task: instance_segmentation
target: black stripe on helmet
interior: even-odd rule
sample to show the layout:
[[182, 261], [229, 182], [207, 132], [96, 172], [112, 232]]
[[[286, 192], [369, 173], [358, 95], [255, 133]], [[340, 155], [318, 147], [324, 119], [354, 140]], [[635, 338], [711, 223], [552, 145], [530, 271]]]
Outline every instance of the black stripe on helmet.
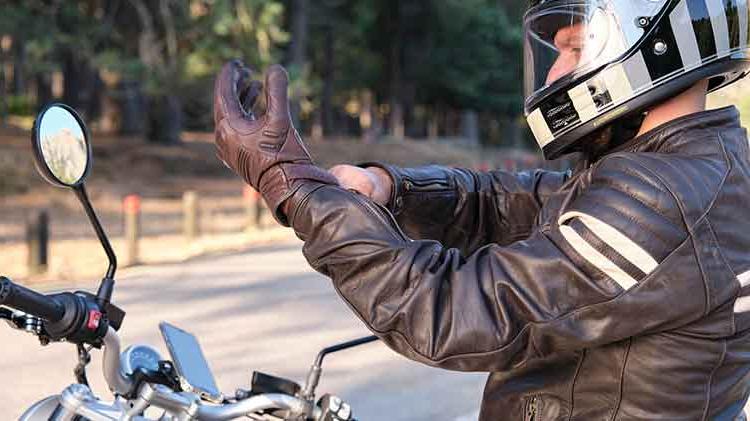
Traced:
[[701, 57], [703, 60], [716, 55], [717, 51], [709, 12], [704, 0], [686, 0], [696, 38], [700, 52]]
[[580, 122], [580, 117], [566, 91], [557, 94], [542, 102], [539, 107], [544, 118], [551, 132], [555, 135]]
[[734, 49], [740, 47], [740, 38], [739, 9], [737, 0], [724, 0], [725, 12], [727, 19], [727, 26], [729, 33], [729, 40], [730, 48]]
[[[661, 25], [654, 32], [649, 41], [645, 43], [642, 49], [644, 59], [652, 81], [656, 81], [683, 68], [682, 60], [674, 33], [668, 19], [665, 19]], [[666, 46], [666, 50], [660, 50], [656, 45], [661, 42]]]

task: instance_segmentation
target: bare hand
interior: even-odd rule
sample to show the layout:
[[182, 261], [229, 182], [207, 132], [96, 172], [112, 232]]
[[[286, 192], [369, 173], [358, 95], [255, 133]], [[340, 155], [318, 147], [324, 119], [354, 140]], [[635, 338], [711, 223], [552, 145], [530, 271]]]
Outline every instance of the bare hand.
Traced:
[[337, 165], [329, 170], [338, 180], [340, 185], [345, 188], [356, 191], [377, 203], [385, 206], [390, 199], [393, 182], [387, 172], [380, 168], [374, 167], [362, 168], [350, 165]]

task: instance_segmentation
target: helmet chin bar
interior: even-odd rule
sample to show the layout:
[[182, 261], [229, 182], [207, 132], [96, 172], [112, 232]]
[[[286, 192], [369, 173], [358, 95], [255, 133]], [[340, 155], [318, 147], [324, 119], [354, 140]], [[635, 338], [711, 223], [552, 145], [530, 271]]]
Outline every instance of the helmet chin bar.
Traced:
[[[588, 135], [621, 119], [626, 119], [636, 113], [641, 113], [649, 108], [681, 93], [703, 79], [716, 78], [715, 80], [723, 80], [725, 85], [718, 85], [714, 90], [740, 79], [745, 76], [745, 71], [750, 65], [750, 61], [746, 59], [740, 60], [726, 60], [713, 63], [707, 66], [697, 68], [687, 73], [683, 77], [673, 79], [638, 96], [618, 106], [596, 119], [580, 125], [562, 134], [542, 147], [544, 157], [549, 160], [556, 159], [566, 154], [583, 151], [583, 145]], [[596, 125], [602, 121], [606, 123]]]

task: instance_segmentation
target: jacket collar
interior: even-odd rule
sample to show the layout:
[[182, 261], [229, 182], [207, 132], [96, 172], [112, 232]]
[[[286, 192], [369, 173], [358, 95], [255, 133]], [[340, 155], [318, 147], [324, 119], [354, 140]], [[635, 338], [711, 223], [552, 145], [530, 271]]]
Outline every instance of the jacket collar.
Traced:
[[733, 106], [732, 106], [690, 114], [670, 121], [659, 126], [610, 151], [608, 155], [612, 153], [625, 151], [632, 152], [646, 152], [659, 150], [678, 134], [686, 130], [707, 129], [714, 128], [721, 129], [741, 127], [739, 111]]

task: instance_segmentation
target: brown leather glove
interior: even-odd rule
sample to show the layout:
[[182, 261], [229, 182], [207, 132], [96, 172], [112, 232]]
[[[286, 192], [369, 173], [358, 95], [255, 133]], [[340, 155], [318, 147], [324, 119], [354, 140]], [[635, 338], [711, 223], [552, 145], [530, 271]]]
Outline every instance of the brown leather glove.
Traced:
[[[271, 66], [266, 73], [265, 88], [267, 110], [264, 115], [256, 118], [251, 111], [243, 108], [243, 103], [251, 107], [260, 91], [259, 82], [251, 80], [251, 72], [240, 60], [234, 60], [223, 67], [215, 83], [214, 105], [215, 132], [218, 157], [251, 186], [258, 190], [279, 223], [289, 226], [282, 204], [307, 180], [328, 184], [338, 184], [334, 176], [314, 164], [291, 120], [287, 95], [288, 75], [284, 68], [278, 65]], [[246, 97], [241, 103], [240, 92]]]

